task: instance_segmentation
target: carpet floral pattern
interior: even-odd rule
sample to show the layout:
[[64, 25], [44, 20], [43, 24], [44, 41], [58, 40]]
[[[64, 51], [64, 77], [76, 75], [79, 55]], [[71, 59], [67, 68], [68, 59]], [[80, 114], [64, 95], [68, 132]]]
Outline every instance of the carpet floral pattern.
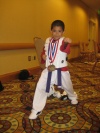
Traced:
[[79, 101], [78, 105], [71, 105], [70, 101], [69, 99], [62, 101], [59, 99], [52, 96], [48, 98], [45, 108], [40, 116], [35, 120], [29, 120], [28, 117], [30, 113], [36, 84], [40, 75], [40, 73], [36, 75], [34, 75], [35, 79], [30, 79], [23, 82], [18, 80], [15, 80], [11, 82], [7, 83], [4, 84], [4, 89], [0, 94], [0, 133], [100, 133], [100, 64], [99, 62], [97, 66], [94, 75], [91, 71], [92, 67], [92, 64], [78, 63], [74, 61], [70, 63], [69, 71], [70, 71], [73, 84], [74, 88], [78, 95], [78, 99]]

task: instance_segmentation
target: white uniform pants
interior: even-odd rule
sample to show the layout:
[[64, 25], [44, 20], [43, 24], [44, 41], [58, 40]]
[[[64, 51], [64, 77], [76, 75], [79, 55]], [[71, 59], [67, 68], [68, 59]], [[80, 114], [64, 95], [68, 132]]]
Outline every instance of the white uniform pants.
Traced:
[[[36, 90], [34, 95], [33, 104], [33, 108], [32, 106], [33, 110], [35, 110], [37, 112], [42, 111], [45, 106], [48, 94], [46, 91], [46, 87], [48, 72], [47, 68], [45, 69], [44, 69], [39, 80], [37, 84]], [[75, 99], [76, 101], [77, 97], [77, 96], [74, 92], [72, 84], [70, 77], [70, 75], [68, 71], [61, 71], [62, 88], [63, 89], [66, 91], [70, 100], [74, 100]], [[51, 88], [54, 84], [57, 85], [57, 70], [56, 70], [52, 72], [51, 83]], [[52, 91], [52, 89], [49, 90]]]

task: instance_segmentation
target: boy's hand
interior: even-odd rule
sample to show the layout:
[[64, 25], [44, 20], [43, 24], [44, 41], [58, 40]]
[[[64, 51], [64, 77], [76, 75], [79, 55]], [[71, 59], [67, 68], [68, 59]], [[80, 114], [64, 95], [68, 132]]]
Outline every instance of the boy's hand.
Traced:
[[64, 38], [64, 42], [67, 43], [71, 43], [73, 41], [69, 38]]
[[42, 56], [43, 60], [46, 60], [46, 55], [45, 54]]

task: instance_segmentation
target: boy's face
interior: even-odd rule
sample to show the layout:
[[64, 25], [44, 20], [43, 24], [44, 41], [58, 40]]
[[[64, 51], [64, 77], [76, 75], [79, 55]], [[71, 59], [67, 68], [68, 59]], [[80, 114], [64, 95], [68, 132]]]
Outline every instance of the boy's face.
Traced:
[[62, 37], [64, 31], [63, 30], [61, 26], [54, 26], [52, 30], [51, 31], [52, 37], [56, 40]]

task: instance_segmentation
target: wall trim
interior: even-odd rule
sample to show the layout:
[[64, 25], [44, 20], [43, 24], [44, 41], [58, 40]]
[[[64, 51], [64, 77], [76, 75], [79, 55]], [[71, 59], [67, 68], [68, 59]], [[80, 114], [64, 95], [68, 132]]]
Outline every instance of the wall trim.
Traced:
[[[11, 50], [22, 49], [26, 49], [35, 48], [35, 47], [34, 43], [0, 43], [0, 50]], [[71, 43], [71, 47], [75, 46], [79, 46], [79, 42], [77, 43]]]
[[[18, 79], [18, 75], [20, 71], [16, 71], [16, 72], [9, 73], [2, 75], [0, 75], [0, 80], [2, 83], [6, 83], [16, 79]], [[36, 66], [38, 67], [28, 68], [26, 69], [29, 70], [30, 74], [34, 75], [35, 74], [36, 74], [41, 71], [41, 70], [40, 66]]]
[[70, 46], [73, 47], [80, 46], [80, 42], [76, 42], [78, 43], [71, 43]]
[[23, 49], [35, 48], [34, 43], [0, 43], [0, 50], [10, 50]]

